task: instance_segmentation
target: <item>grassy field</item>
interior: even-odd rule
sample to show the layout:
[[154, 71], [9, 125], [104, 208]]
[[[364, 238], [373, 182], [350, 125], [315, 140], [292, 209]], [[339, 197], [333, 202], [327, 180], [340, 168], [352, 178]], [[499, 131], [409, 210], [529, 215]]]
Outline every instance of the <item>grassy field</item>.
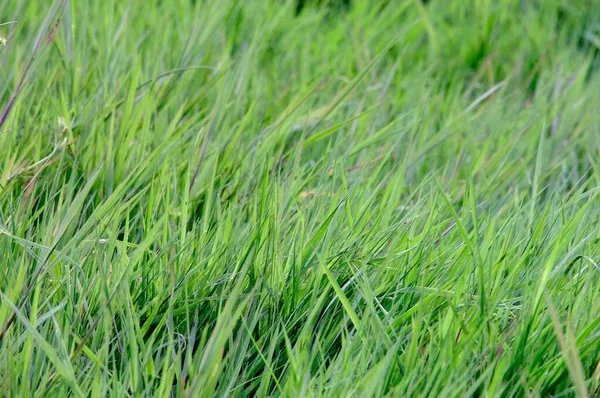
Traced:
[[274, 0], [130, 0], [0, 0], [0, 35], [7, 41], [0, 51], [0, 391], [8, 396], [287, 396], [291, 397], [452, 396], [599, 396], [600, 373], [600, 7], [592, 0], [350, 1], [348, 5]]

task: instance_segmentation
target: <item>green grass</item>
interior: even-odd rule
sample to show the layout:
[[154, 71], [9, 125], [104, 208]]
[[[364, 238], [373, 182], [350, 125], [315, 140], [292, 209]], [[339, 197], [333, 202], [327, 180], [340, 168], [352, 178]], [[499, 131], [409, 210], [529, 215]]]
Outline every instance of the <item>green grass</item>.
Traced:
[[352, 1], [350, 6], [306, 4], [298, 15], [295, 1], [182, 0], [178, 1], [64, 1], [0, 0], [0, 24], [0, 33], [9, 43], [0, 49], [0, 109], [8, 110], [0, 128], [0, 391], [9, 396], [360, 396], [593, 396], [600, 392], [600, 10], [592, 0]]

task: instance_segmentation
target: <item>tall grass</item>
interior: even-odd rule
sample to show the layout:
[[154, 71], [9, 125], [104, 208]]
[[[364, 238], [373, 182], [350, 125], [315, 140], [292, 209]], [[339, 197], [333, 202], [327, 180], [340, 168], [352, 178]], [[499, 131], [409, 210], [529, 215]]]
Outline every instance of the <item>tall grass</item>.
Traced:
[[306, 2], [300, 9], [294, 1], [57, 1], [0, 0], [0, 22], [20, 21], [0, 28], [8, 46], [0, 48], [0, 107], [5, 110], [0, 129], [0, 390], [11, 396], [519, 396], [598, 395], [600, 373], [600, 139], [598, 105], [600, 101], [600, 9], [591, 1], [353, 1], [344, 7]]

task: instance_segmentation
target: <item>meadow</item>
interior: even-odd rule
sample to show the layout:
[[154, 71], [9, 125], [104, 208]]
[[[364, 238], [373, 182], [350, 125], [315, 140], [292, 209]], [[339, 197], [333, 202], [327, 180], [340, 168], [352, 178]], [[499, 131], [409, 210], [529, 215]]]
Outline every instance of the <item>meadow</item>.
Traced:
[[354, 0], [348, 1], [210, 0], [0, 0], [0, 79], [0, 392], [7, 396], [299, 397], [466, 396], [588, 397], [600, 395], [600, 6], [593, 0]]

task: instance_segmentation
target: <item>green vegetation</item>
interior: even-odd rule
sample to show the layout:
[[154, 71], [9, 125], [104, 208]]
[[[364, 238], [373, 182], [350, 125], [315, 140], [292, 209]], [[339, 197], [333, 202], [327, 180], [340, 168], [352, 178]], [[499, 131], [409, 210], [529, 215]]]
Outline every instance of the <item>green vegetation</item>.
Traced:
[[0, 0], [0, 24], [0, 35], [8, 40], [1, 50], [0, 125], [0, 391], [10, 396], [330, 396], [587, 396], [600, 392], [600, 8], [586, 0], [352, 1], [347, 5], [273, 0], [69, 1]]

